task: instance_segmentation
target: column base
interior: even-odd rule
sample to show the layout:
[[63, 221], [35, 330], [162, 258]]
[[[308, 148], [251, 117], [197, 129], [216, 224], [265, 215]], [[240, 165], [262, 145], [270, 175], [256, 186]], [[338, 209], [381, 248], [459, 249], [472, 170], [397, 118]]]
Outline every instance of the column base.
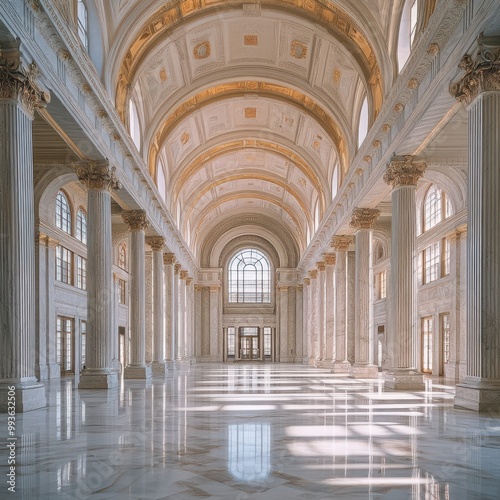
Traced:
[[165, 366], [168, 371], [172, 371], [176, 369], [175, 363], [176, 362], [172, 360], [168, 360], [166, 361], [165, 362]]
[[472, 410], [478, 412], [491, 412], [496, 413], [500, 412], [500, 383], [495, 383], [467, 381], [467, 379], [462, 383], [457, 385], [454, 401], [454, 407]]
[[124, 372], [124, 379], [148, 379], [152, 377], [152, 371], [151, 366], [147, 365], [126, 365]]
[[[25, 379], [4, 379], [0, 381], [0, 413], [7, 413], [13, 409], [18, 413], [30, 411], [45, 407], [46, 403], [45, 386], [37, 381], [35, 377], [30, 377]], [[11, 387], [15, 387], [13, 388], [14, 395], [10, 390]], [[14, 399], [11, 399], [9, 404], [9, 398], [14, 396]]]
[[151, 367], [153, 376], [164, 376], [168, 369], [165, 361], [153, 361]]
[[351, 365], [348, 361], [335, 361], [331, 370], [332, 373], [349, 373], [349, 372]]
[[384, 387], [388, 389], [397, 390], [416, 390], [421, 391], [425, 390], [425, 386], [423, 378], [423, 374], [414, 370], [406, 369], [392, 369], [389, 371], [384, 373]]
[[378, 368], [376, 365], [368, 364], [356, 364], [356, 363], [349, 368], [349, 377], [356, 379], [374, 379], [378, 378]]
[[332, 365], [332, 360], [325, 359], [321, 359], [316, 366], [319, 368], [324, 368], [331, 369]]
[[48, 365], [44, 364], [42, 365], [36, 365], [35, 368], [35, 375], [37, 379], [41, 381], [44, 380], [48, 380], [49, 376], [49, 370]]
[[79, 389], [111, 389], [118, 386], [118, 373], [111, 369], [93, 369], [89, 368], [84, 370], [80, 373], [80, 380], [78, 386]]

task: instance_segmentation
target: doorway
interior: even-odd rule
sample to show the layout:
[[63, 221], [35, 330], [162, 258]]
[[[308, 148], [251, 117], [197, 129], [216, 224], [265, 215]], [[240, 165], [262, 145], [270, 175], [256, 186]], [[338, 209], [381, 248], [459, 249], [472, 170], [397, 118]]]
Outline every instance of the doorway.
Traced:
[[74, 373], [74, 348], [73, 344], [74, 332], [74, 322], [73, 318], [61, 316], [57, 316], [56, 355], [56, 361], [59, 365], [61, 370], [61, 375], [72, 374]]
[[244, 360], [255, 360], [260, 359], [259, 336], [246, 336], [244, 337], [240, 337], [240, 358]]

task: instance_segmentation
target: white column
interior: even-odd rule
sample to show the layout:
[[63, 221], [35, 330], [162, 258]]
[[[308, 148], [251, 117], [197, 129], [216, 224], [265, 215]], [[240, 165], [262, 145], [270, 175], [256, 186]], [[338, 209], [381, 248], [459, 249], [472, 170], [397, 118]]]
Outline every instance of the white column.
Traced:
[[335, 287], [335, 300], [334, 313], [336, 344], [335, 358], [333, 371], [337, 373], [347, 373], [351, 365], [348, 359], [347, 325], [348, 299], [348, 284], [347, 261], [349, 245], [353, 242], [353, 236], [339, 235], [333, 237], [331, 244], [332, 248], [336, 250]]
[[112, 368], [113, 313], [114, 307], [114, 291], [112, 269], [112, 242], [111, 199], [110, 190], [119, 186], [114, 176], [114, 168], [110, 168], [107, 161], [96, 162], [92, 160], [76, 164], [76, 171], [79, 178], [86, 186], [88, 199], [87, 214], [88, 227], [87, 240], [88, 255], [87, 272], [87, 310], [86, 359], [85, 369], [81, 373], [79, 388], [112, 388], [118, 386], [118, 371]]
[[179, 367], [185, 367], [187, 358], [186, 353], [186, 321], [187, 317], [186, 306], [186, 279], [188, 276], [188, 272], [184, 270], [180, 270], [179, 275], [179, 303], [178, 312], [179, 310], [178, 319], [179, 319], [178, 326], [178, 356], [177, 358]]
[[175, 338], [174, 289], [174, 273], [175, 255], [171, 253], [165, 253], [163, 256], [165, 287], [165, 359], [168, 369], [173, 369], [174, 367], [176, 356]]
[[418, 338], [416, 302], [417, 290], [416, 219], [416, 185], [426, 168], [426, 164], [409, 155], [404, 157], [393, 157], [387, 168], [384, 180], [393, 187], [392, 196], [392, 226], [391, 275], [389, 299], [391, 301], [388, 334], [386, 347], [389, 353], [392, 365], [384, 377], [386, 387], [393, 389], [410, 390], [424, 390], [423, 376], [418, 370]]
[[54, 304], [55, 278], [55, 248], [59, 242], [41, 233], [37, 235], [36, 243], [37, 253], [35, 258], [37, 294], [36, 292], [35, 314], [36, 336], [35, 347], [36, 357], [35, 372], [37, 377], [41, 380], [60, 378], [60, 367], [56, 362], [56, 317]]
[[324, 367], [331, 368], [336, 358], [336, 349], [335, 324], [335, 281], [334, 277], [335, 271], [336, 258], [335, 254], [324, 254], [323, 259], [325, 263], [325, 325], [326, 351], [324, 363]]
[[188, 276], [186, 279], [186, 308], [187, 312], [186, 317], [187, 317], [186, 324], [186, 356], [190, 363], [194, 362], [193, 357], [194, 336], [193, 325], [193, 308], [194, 294], [193, 296], [194, 287], [192, 278]]
[[347, 359], [351, 366], [355, 363], [355, 319], [357, 312], [357, 306], [355, 301], [356, 263], [356, 258], [355, 251], [348, 251], [347, 256], [347, 325], [346, 329], [347, 351]]
[[152, 276], [153, 284], [152, 288], [153, 298], [153, 322], [152, 357], [152, 371], [153, 375], [164, 375], [167, 369], [165, 362], [165, 341], [164, 326], [165, 306], [164, 289], [163, 250], [165, 246], [165, 241], [163, 237], [158, 236], [155, 236], [145, 239], [152, 251]]
[[12, 48], [2, 45], [2, 57], [0, 61], [0, 73], [2, 82], [0, 96], [0, 291], [0, 412], [6, 412], [9, 408], [7, 399], [10, 386], [15, 386], [15, 411], [22, 412], [44, 407], [46, 403], [44, 386], [38, 382], [35, 376], [35, 266], [33, 168], [32, 123], [35, 108], [44, 106], [49, 97], [33, 83], [38, 74], [35, 64], [29, 67], [26, 74], [10, 66], [11, 61], [18, 69], [20, 61], [17, 46]]
[[310, 314], [311, 293], [310, 278], [303, 278], [303, 309], [302, 320], [303, 336], [302, 340], [303, 344], [302, 364], [308, 364], [310, 355], [310, 338], [311, 334], [310, 327]]
[[129, 288], [130, 292], [129, 310], [130, 314], [131, 345], [129, 362], [124, 371], [124, 378], [129, 379], [146, 379], [151, 378], [151, 366], [148, 366], [145, 361], [145, 328], [146, 314], [145, 271], [145, 230], [148, 226], [148, 222], [145, 213], [141, 211], [132, 211], [122, 214], [124, 220], [129, 227], [130, 231], [130, 284]]
[[315, 263], [318, 270], [318, 291], [317, 302], [318, 340], [318, 365], [323, 367], [326, 359], [326, 341], [325, 308], [325, 300], [326, 294], [325, 288], [326, 280], [325, 275], [326, 267], [324, 262], [320, 261]]
[[210, 341], [210, 359], [213, 361], [220, 361], [222, 357], [219, 351], [219, 286], [210, 286], [209, 291], [209, 311], [210, 331], [209, 335]]
[[296, 334], [294, 362], [298, 363], [302, 363], [303, 357], [303, 337], [304, 333], [303, 326], [303, 285], [301, 284], [296, 286], [295, 313], [295, 328]]
[[313, 366], [317, 364], [319, 356], [319, 337], [318, 314], [318, 269], [309, 271], [309, 276], [311, 281], [310, 308], [310, 346], [309, 350], [310, 354], [309, 359], [309, 364]]
[[153, 321], [154, 321], [153, 314], [153, 298], [154, 294], [153, 287], [153, 256], [151, 251], [145, 251], [145, 272], [144, 276], [145, 288], [145, 361], [149, 366], [152, 362], [153, 352], [153, 334], [154, 330]]
[[202, 306], [202, 292], [203, 288], [199, 285], [195, 285], [195, 322], [194, 326], [195, 340], [195, 350], [194, 354], [198, 362], [202, 357]]
[[174, 310], [173, 308], [174, 326], [174, 340], [175, 368], [177, 369], [181, 367], [180, 352], [180, 337], [179, 339], [180, 332], [179, 328], [180, 320], [180, 271], [182, 266], [178, 263], [174, 265], [174, 279], [173, 298]]
[[288, 336], [289, 332], [288, 311], [288, 286], [278, 285], [279, 303], [279, 326], [280, 332], [279, 337], [280, 341], [279, 350], [280, 362], [288, 362]]
[[356, 311], [355, 320], [355, 363], [350, 367], [349, 376], [353, 378], [378, 378], [378, 367], [373, 364], [373, 351], [374, 347], [373, 328], [373, 284], [372, 261], [372, 232], [373, 226], [380, 213], [379, 210], [358, 208], [353, 213], [350, 225], [357, 229], [355, 236], [356, 269], [355, 296]]
[[500, 228], [498, 221], [499, 212], [500, 174], [499, 166], [500, 150], [500, 68], [498, 64], [500, 57], [500, 37], [480, 37], [475, 57], [464, 56], [460, 67], [466, 70], [465, 76], [451, 88], [452, 94], [460, 101], [468, 106], [469, 136], [467, 250], [467, 373], [463, 383], [456, 386], [455, 406], [482, 412], [498, 412], [500, 408]]

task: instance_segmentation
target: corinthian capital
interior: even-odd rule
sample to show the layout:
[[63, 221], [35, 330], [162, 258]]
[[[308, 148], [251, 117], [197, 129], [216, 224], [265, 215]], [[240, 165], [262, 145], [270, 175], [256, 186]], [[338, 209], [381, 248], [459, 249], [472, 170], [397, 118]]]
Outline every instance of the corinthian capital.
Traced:
[[374, 225], [380, 214], [380, 211], [376, 209], [356, 208], [353, 212], [351, 218], [350, 227], [358, 229], [372, 229]]
[[466, 72], [459, 81], [454, 83], [450, 87], [450, 93], [460, 102], [466, 105], [470, 104], [480, 93], [487, 91], [500, 91], [500, 37], [485, 37], [481, 35], [477, 39], [478, 47], [475, 57], [468, 55], [464, 55], [458, 67]]
[[0, 99], [11, 99], [20, 101], [32, 115], [36, 108], [44, 108], [50, 101], [50, 93], [42, 88], [37, 82], [40, 74], [37, 64], [33, 62], [26, 68], [21, 67], [18, 49], [10, 50], [3, 50], [0, 46]]
[[347, 251], [349, 247], [353, 242], [354, 241], [354, 237], [349, 235], [334, 235], [331, 241], [331, 247], [337, 251]]
[[152, 236], [146, 238], [146, 243], [151, 247], [152, 251], [162, 251], [165, 246], [165, 238], [160, 236]]
[[122, 213], [122, 217], [124, 221], [129, 227], [132, 230], [146, 230], [149, 224], [146, 215], [144, 211], [131, 211]]
[[393, 188], [404, 185], [407, 186], [416, 186], [417, 182], [423, 175], [427, 166], [425, 162], [417, 160], [416, 157], [409, 155], [403, 156], [393, 156], [390, 162], [387, 166], [386, 172], [384, 176], [384, 180], [387, 184], [392, 185]]
[[83, 160], [85, 161], [73, 163], [73, 166], [80, 181], [89, 189], [103, 189], [108, 190], [121, 188], [121, 184], [117, 179], [115, 175], [116, 167], [110, 167], [108, 160]]

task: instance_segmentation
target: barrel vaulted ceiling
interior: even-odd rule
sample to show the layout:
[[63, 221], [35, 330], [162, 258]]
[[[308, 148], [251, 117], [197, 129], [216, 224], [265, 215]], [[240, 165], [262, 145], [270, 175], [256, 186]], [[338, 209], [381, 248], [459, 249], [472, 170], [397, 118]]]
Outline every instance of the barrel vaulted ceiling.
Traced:
[[264, 0], [260, 1], [216, 0], [122, 0], [111, 2], [101, 0], [96, 2], [103, 25], [106, 59], [104, 80], [124, 122], [128, 126], [130, 100], [136, 103], [142, 138], [140, 151], [155, 182], [161, 178], [157, 169], [162, 168], [166, 182], [166, 199], [186, 241], [197, 255], [214, 229], [226, 220], [238, 221], [242, 217], [260, 216], [270, 230], [290, 235], [300, 253], [305, 250], [320, 219], [332, 202], [334, 177], [341, 183], [358, 148], [358, 124], [362, 101], [367, 97], [370, 123], [375, 118], [394, 79], [394, 32], [402, 0]]

